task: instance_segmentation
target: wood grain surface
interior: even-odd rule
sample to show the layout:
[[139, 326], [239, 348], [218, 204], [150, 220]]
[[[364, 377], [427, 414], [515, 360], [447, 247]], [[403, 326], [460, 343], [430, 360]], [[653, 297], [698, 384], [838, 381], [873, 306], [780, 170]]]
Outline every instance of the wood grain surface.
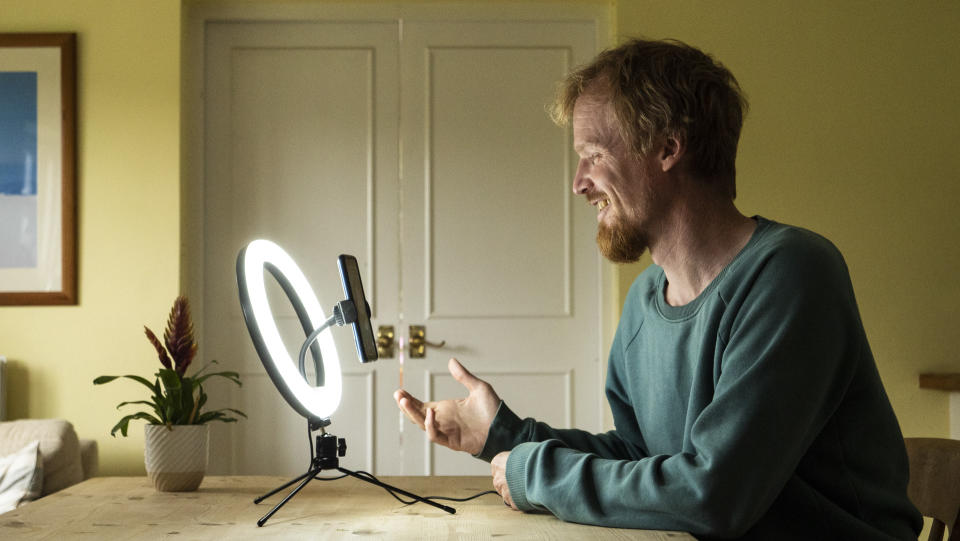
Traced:
[[[0, 539], [174, 539], [209, 540], [240, 539], [494, 539], [561, 539], [594, 540], [617, 539], [676, 541], [695, 539], [686, 533], [612, 529], [564, 522], [551, 515], [522, 513], [508, 509], [497, 495], [488, 495], [466, 503], [446, 502], [458, 511], [453, 515], [424, 504], [404, 505], [376, 486], [351, 478], [330, 481], [312, 481], [259, 529], [255, 522], [283, 498], [289, 488], [256, 505], [252, 501], [289, 480], [281, 477], [207, 477], [198, 491], [182, 493], [158, 493], [146, 477], [101, 477], [88, 480], [0, 516]], [[422, 496], [463, 497], [491, 489], [490, 477], [386, 477], [382, 481]]]

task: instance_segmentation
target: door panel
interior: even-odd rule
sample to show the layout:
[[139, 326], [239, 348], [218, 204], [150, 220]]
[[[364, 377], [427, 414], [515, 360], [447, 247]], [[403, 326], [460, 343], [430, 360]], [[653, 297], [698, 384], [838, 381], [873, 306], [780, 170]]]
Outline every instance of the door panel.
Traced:
[[570, 264], [566, 145], [565, 133], [555, 127], [544, 114], [544, 104], [554, 81], [569, 67], [569, 51], [561, 48], [511, 47], [431, 47], [426, 48], [426, 123], [428, 163], [426, 193], [427, 304], [429, 318], [468, 317], [568, 316]]
[[[432, 395], [431, 382], [445, 372], [447, 357], [456, 356], [473, 372], [495, 374], [503, 386], [497, 392], [522, 415], [542, 414], [551, 419], [553, 407], [564, 409], [576, 401], [576, 417], [562, 420], [589, 430], [599, 430], [600, 365], [597, 355], [599, 340], [599, 259], [594, 243], [595, 217], [587, 205], [571, 205], [570, 182], [573, 162], [569, 131], [556, 128], [545, 113], [556, 84], [574, 65], [587, 61], [596, 49], [595, 27], [590, 22], [463, 22], [405, 22], [401, 54], [402, 207], [406, 217], [402, 229], [403, 324], [425, 324], [428, 339], [447, 341], [448, 348], [429, 349], [425, 358], [404, 361], [404, 384], [414, 395]], [[423, 433], [404, 440], [404, 471], [423, 474], [489, 470], [428, 443]], [[571, 378], [570, 402], [559, 403], [549, 381], [559, 372]], [[522, 409], [527, 396], [552, 408]]]

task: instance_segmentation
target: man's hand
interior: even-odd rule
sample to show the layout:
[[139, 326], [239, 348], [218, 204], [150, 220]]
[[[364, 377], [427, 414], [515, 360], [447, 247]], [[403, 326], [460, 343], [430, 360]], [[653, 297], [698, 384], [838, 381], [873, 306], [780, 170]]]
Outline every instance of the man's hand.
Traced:
[[477, 378], [468, 371], [455, 359], [449, 359], [448, 366], [451, 375], [470, 392], [465, 399], [423, 403], [402, 389], [395, 391], [394, 397], [398, 405], [411, 420], [426, 431], [430, 440], [457, 451], [463, 451], [476, 455], [482, 450], [487, 438], [489, 427], [499, 407], [500, 399], [491, 386], [486, 382]]
[[510, 451], [505, 451], [496, 455], [491, 462], [491, 472], [493, 480], [493, 485], [495, 489], [507, 505], [513, 509], [518, 510], [512, 499], [506, 478], [505, 471]]

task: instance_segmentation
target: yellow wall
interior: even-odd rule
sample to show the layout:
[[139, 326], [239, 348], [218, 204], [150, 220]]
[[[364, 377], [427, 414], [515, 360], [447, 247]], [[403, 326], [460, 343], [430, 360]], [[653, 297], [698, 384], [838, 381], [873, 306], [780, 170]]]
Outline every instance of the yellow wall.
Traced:
[[[867, 332], [885, 385], [906, 436], [949, 436], [947, 393], [918, 389], [917, 374], [923, 371], [960, 371], [960, 330], [957, 317], [960, 304], [960, 218], [956, 217], [960, 194], [960, 53], [955, 33], [960, 24], [960, 2], [793, 1], [619, 1], [618, 35], [680, 39], [712, 53], [732, 70], [750, 98], [751, 110], [745, 125], [738, 162], [738, 202], [742, 211], [810, 228], [834, 240], [847, 259]], [[621, 299], [640, 265], [621, 269]]]
[[133, 427], [131, 438], [112, 440], [108, 431], [119, 416], [114, 408], [119, 401], [144, 397], [133, 383], [122, 382], [95, 389], [90, 382], [96, 375], [126, 373], [149, 375], [157, 363], [141, 327], [146, 324], [159, 332], [179, 288], [180, 1], [166, 0], [3, 0], [0, 32], [76, 32], [78, 36], [78, 220], [79, 305], [67, 307], [0, 307], [0, 353], [8, 357], [11, 371], [9, 410], [10, 418], [64, 417], [73, 423], [81, 437], [99, 438], [102, 474], [142, 473], [142, 427]]

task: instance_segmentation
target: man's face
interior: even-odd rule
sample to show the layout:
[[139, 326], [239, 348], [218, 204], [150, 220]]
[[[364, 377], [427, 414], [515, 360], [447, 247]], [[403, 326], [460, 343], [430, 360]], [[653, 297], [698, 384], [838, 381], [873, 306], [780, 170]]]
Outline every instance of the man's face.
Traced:
[[573, 184], [573, 193], [585, 196], [590, 204], [597, 208], [598, 229], [597, 240], [601, 253], [613, 262], [632, 262], [637, 260], [648, 247], [649, 228], [656, 198], [651, 186], [649, 164], [639, 158], [632, 152], [615, 127], [611, 106], [594, 93], [586, 92], [575, 102], [573, 116], [574, 148], [580, 158]]

